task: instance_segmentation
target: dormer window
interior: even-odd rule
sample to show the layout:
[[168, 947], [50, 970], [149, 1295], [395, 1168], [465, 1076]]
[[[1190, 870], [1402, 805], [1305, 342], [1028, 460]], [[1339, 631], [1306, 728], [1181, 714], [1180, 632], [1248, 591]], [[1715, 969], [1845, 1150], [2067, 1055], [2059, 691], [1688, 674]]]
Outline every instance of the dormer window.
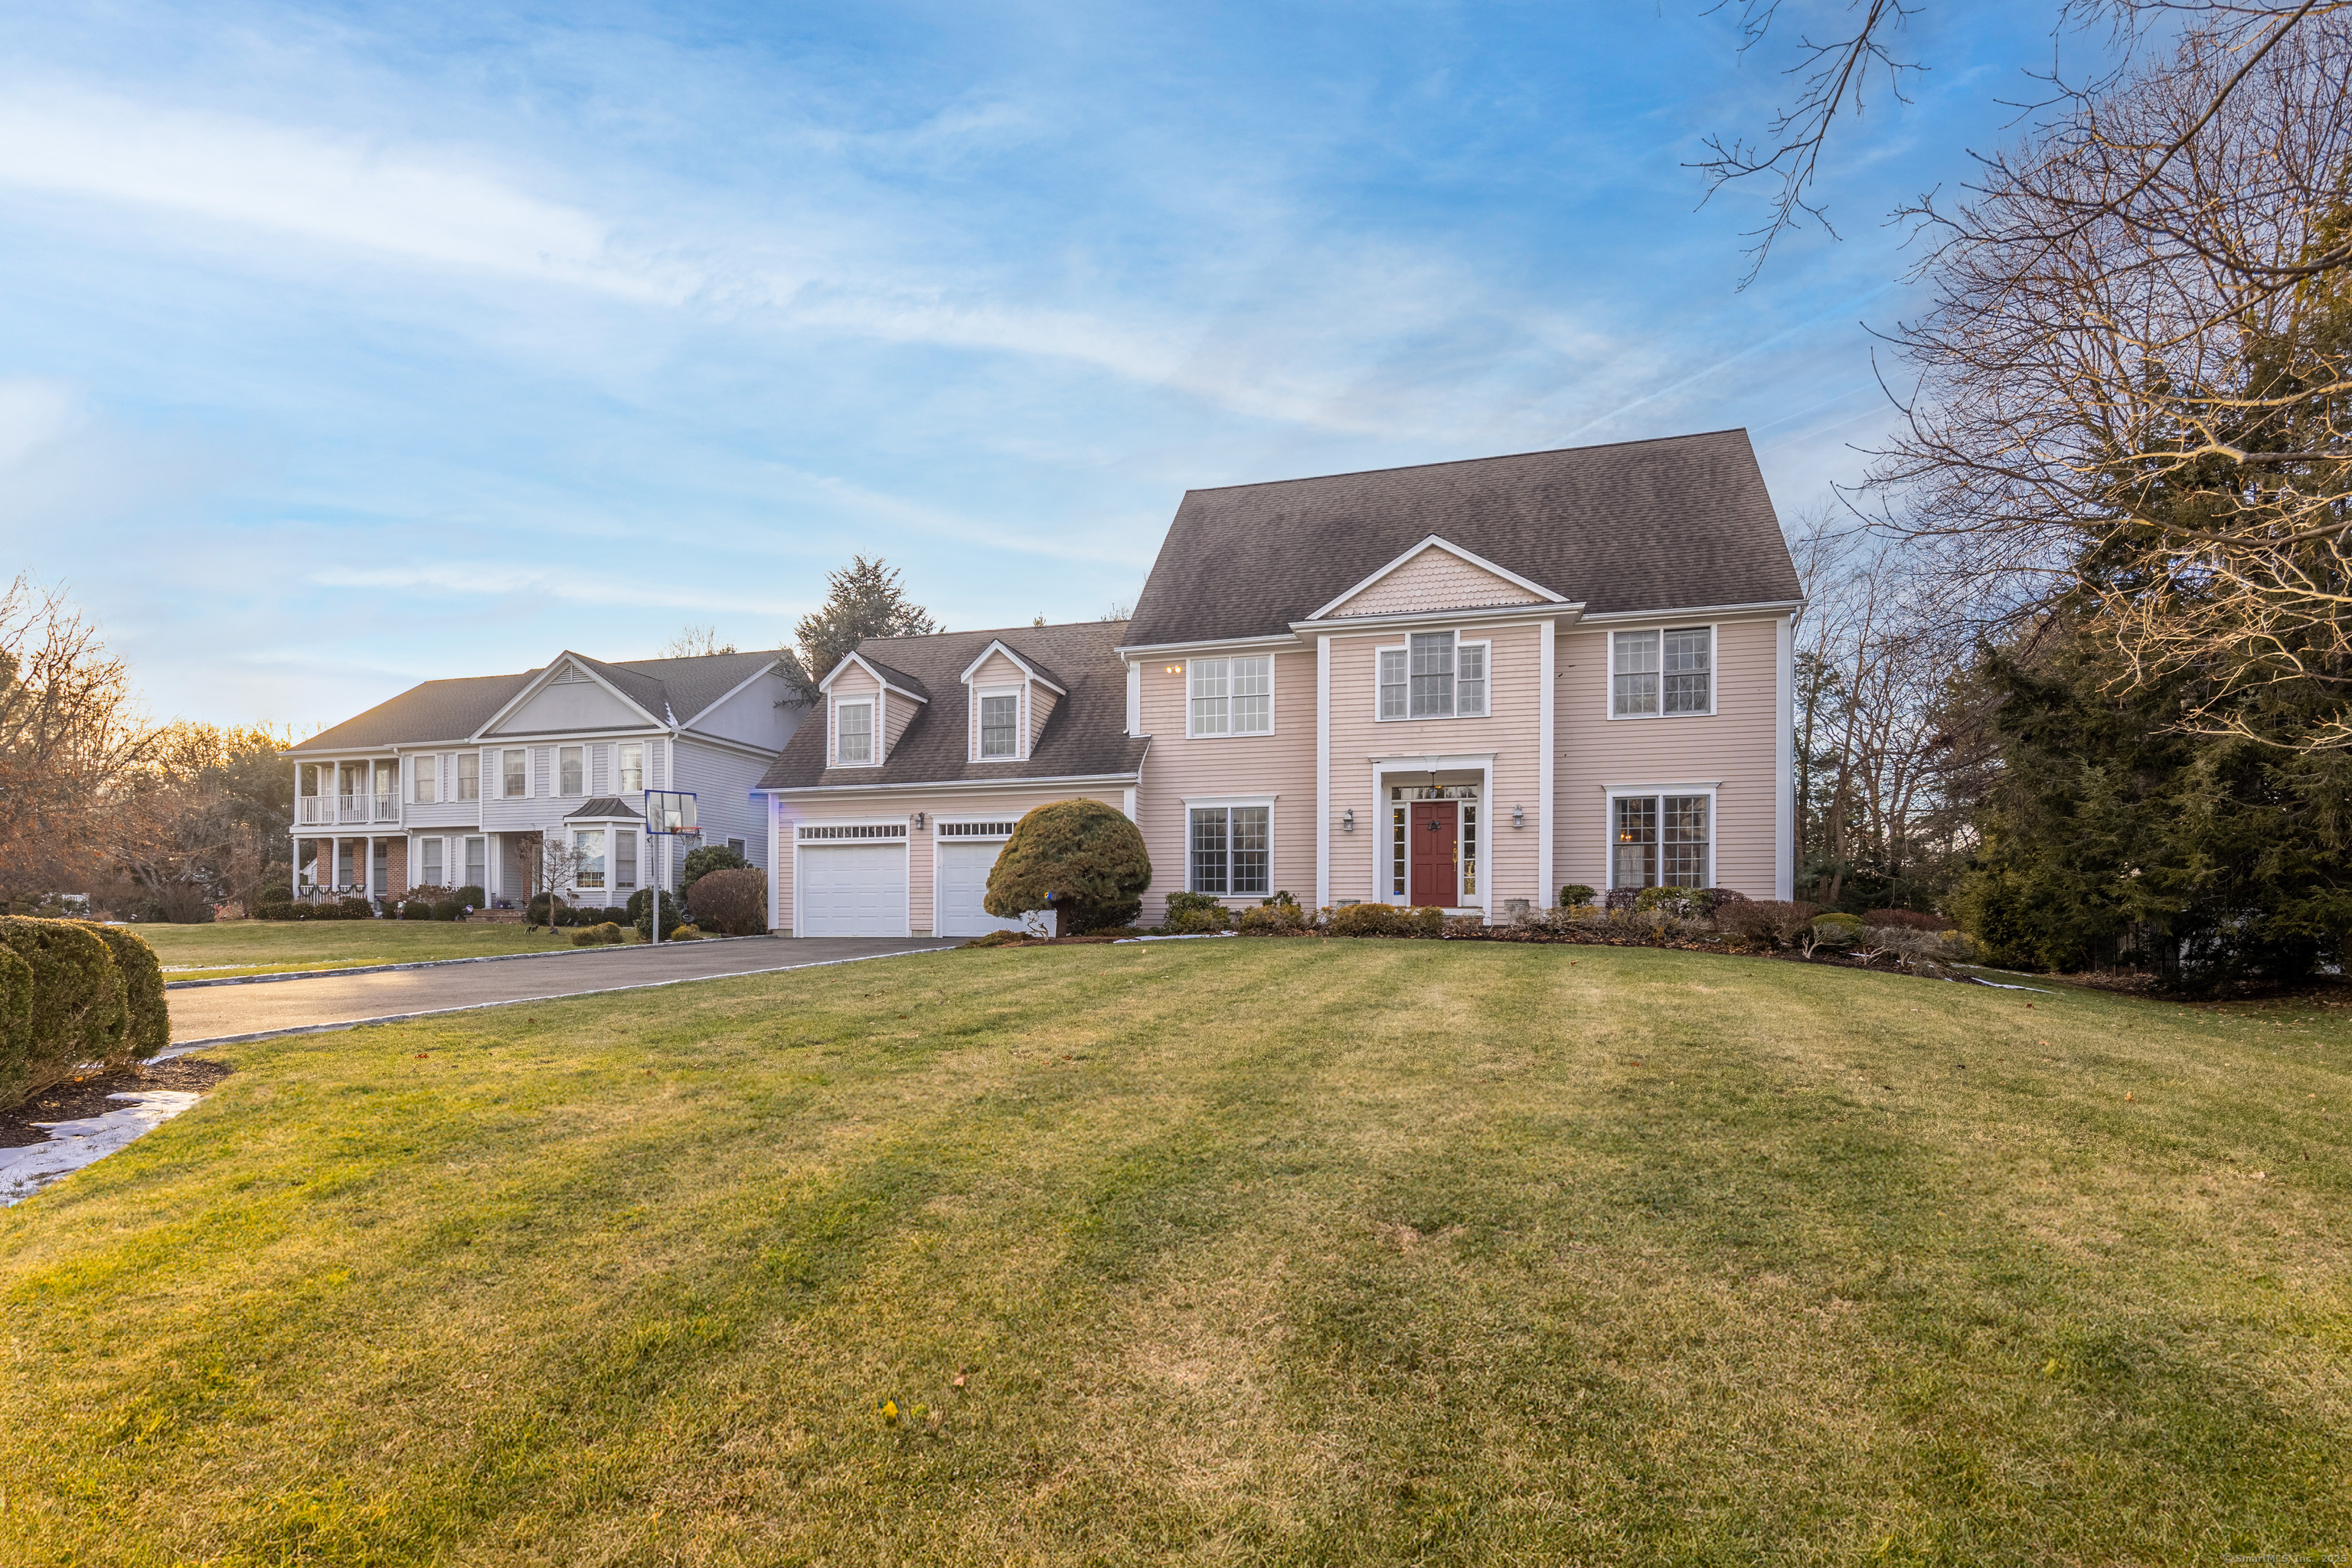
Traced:
[[836, 763], [842, 765], [870, 764], [874, 759], [874, 706], [869, 700], [836, 703]]
[[981, 697], [981, 756], [984, 759], [1013, 758], [1018, 754], [1019, 699], [1017, 694], [1004, 694]]

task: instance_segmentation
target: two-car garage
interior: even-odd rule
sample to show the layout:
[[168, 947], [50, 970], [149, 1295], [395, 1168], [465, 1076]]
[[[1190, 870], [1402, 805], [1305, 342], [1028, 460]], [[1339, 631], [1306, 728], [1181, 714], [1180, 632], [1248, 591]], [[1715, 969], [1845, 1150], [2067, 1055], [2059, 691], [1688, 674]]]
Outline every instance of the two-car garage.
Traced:
[[[795, 844], [795, 935], [814, 937], [907, 935], [913, 930], [908, 836], [905, 824], [803, 824], [798, 825]], [[987, 879], [1013, 824], [1008, 821], [942, 823], [936, 825], [933, 933], [941, 936], [974, 936], [1020, 924], [989, 915], [982, 905]], [[911, 854], [923, 855], [929, 847], [918, 840]]]

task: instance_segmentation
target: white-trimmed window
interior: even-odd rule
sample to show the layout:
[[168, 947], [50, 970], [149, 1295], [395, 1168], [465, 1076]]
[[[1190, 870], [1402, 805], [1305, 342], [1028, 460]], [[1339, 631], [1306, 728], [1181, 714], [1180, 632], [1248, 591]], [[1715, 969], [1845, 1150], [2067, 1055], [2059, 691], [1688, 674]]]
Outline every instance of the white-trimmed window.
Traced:
[[605, 844], [605, 830], [602, 828], [581, 828], [573, 832], [573, 848], [580, 858], [573, 879], [574, 888], [583, 890], [600, 890], [604, 888], [606, 876]]
[[633, 829], [615, 829], [614, 837], [614, 887], [617, 892], [633, 892], [637, 886], [638, 836]]
[[478, 888], [487, 887], [487, 838], [480, 837], [469, 837], [465, 841], [465, 885]]
[[982, 695], [980, 699], [980, 756], [983, 759], [1004, 759], [1017, 756], [1019, 749], [1019, 720], [1020, 700], [1017, 692]]
[[559, 752], [559, 795], [565, 796], [580, 796], [585, 794], [585, 747], [574, 745], [560, 747]]
[[838, 702], [835, 706], [836, 736], [835, 761], [838, 765], [870, 765], [874, 761], [874, 704], [869, 700]]
[[1616, 632], [1612, 638], [1612, 716], [1619, 718], [1708, 714], [1713, 710], [1712, 627]]
[[479, 774], [480, 756], [478, 752], [464, 752], [456, 757], [456, 772], [457, 799], [460, 801], [476, 801], [479, 795]]
[[1220, 896], [1265, 896], [1270, 889], [1270, 806], [1263, 805], [1189, 807], [1188, 890]]
[[1611, 886], [1636, 889], [1656, 886], [1699, 888], [1712, 885], [1712, 798], [1706, 795], [1615, 795], [1611, 800], [1612, 833]]
[[644, 792], [644, 746], [642, 742], [622, 742], [617, 749], [617, 792], [624, 795], [637, 794]]
[[1456, 632], [1413, 634], [1406, 645], [1378, 649], [1378, 719], [1381, 721], [1486, 716], [1489, 710], [1489, 643], [1462, 640]]
[[432, 804], [436, 801], [437, 772], [437, 757], [421, 755], [411, 758], [413, 784], [412, 798], [415, 804]]
[[1196, 658], [1189, 661], [1190, 698], [1189, 735], [1199, 737], [1272, 733], [1272, 656], [1245, 656], [1216, 658]]
[[505, 798], [520, 798], [529, 794], [527, 754], [524, 749], [509, 749], [502, 752], [502, 792]]
[[444, 866], [444, 840], [439, 837], [429, 837], [419, 840], [420, 869], [416, 883], [417, 887], [436, 889], [445, 885]]

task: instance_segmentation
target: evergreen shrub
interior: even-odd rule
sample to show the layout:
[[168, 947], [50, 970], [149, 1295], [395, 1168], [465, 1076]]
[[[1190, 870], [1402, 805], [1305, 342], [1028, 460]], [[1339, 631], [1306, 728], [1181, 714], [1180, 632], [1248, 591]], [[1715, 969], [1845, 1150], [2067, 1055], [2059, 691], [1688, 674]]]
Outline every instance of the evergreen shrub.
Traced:
[[11, 1104], [61, 1079], [85, 1062], [123, 1062], [129, 1018], [123, 983], [109, 945], [82, 922], [0, 916], [0, 944], [10, 948], [31, 969], [31, 1004], [23, 1056], [0, 1064], [0, 1104]]
[[1057, 917], [1057, 934], [1077, 934], [1124, 927], [1133, 921], [1152, 874], [1149, 855], [1139, 828], [1121, 813], [1098, 800], [1072, 799], [1038, 806], [1021, 817], [991, 870], [982, 907], [998, 919], [1013, 919], [1034, 910], [1053, 909]]
[[684, 860], [680, 881], [679, 897], [689, 900], [694, 886], [705, 876], [718, 871], [746, 868], [750, 864], [742, 854], [723, 844], [700, 846], [689, 851]]
[[574, 930], [571, 939], [572, 945], [579, 947], [600, 945], [617, 945], [624, 942], [624, 929], [618, 924], [607, 921], [592, 925], [582, 926]]
[[1569, 884], [1559, 889], [1558, 908], [1571, 909], [1587, 907], [1592, 904], [1597, 895], [1594, 888], [1580, 884]]
[[1396, 934], [1400, 923], [1398, 910], [1392, 906], [1380, 902], [1363, 902], [1339, 906], [1330, 916], [1328, 928], [1331, 935], [1340, 937], [1374, 937]]
[[481, 885], [468, 884], [457, 889], [454, 895], [455, 901], [461, 906], [478, 910], [487, 908], [488, 902], [485, 889]]
[[436, 901], [431, 907], [431, 918], [439, 921], [457, 921], [463, 918], [464, 907], [454, 900]]
[[127, 1019], [124, 1044], [130, 1059], [147, 1060], [170, 1043], [170, 1022], [165, 984], [159, 958], [146, 940], [123, 928], [91, 922], [78, 922], [107, 945], [123, 985]]

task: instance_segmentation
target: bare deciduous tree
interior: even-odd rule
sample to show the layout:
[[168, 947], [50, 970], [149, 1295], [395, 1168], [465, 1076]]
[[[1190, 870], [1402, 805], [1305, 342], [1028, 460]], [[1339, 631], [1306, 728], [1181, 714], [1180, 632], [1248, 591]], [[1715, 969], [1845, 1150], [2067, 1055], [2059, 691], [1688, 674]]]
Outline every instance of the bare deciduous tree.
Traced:
[[97, 628], [58, 591], [19, 576], [0, 595], [0, 899], [13, 900], [57, 890], [85, 890], [106, 872], [105, 817], [110, 798], [150, 759], [154, 739], [134, 700], [125, 664], [107, 650]]
[[735, 653], [739, 650], [731, 641], [721, 641], [713, 624], [689, 624], [662, 647], [658, 658], [686, 658]]

